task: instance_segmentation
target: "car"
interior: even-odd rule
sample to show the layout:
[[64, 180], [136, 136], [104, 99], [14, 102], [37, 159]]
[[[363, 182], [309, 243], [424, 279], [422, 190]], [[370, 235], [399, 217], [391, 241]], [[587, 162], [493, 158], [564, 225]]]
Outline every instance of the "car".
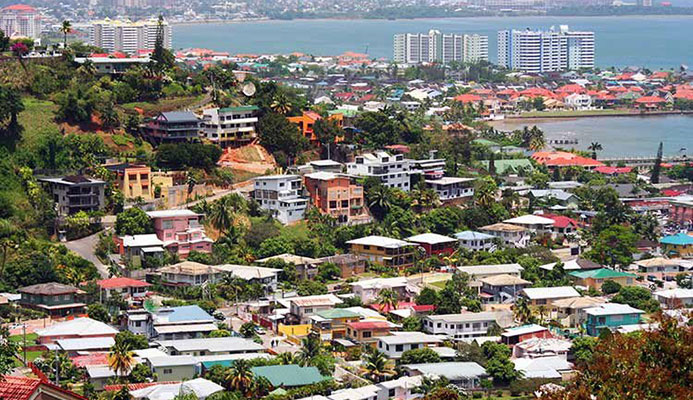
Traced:
[[256, 333], [259, 334], [265, 334], [266, 332], [265, 328], [261, 326], [257, 326], [255, 329]]

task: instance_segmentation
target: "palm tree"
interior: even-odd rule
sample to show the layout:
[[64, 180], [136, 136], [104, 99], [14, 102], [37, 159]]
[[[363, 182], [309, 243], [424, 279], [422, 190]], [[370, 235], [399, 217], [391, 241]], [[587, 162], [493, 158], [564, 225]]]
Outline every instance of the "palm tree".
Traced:
[[398, 303], [398, 296], [396, 292], [392, 289], [388, 288], [383, 288], [379, 293], [377, 297], [376, 302], [380, 304], [380, 308], [381, 312], [386, 310], [389, 311], [397, 309]]
[[72, 29], [70, 21], [66, 20], [64, 20], [60, 28], [60, 32], [63, 33], [64, 37], [64, 49], [67, 49], [67, 36], [70, 32], [71, 34]]
[[114, 371], [119, 379], [126, 376], [130, 371], [135, 362], [134, 357], [134, 353], [132, 352], [129, 344], [125, 342], [120, 342], [111, 347], [108, 357], [108, 364], [110, 369]]
[[385, 186], [380, 185], [376, 187], [368, 193], [368, 206], [374, 211], [383, 215], [392, 207], [390, 200], [390, 189]]
[[270, 107], [272, 110], [280, 114], [285, 115], [291, 112], [293, 106], [291, 102], [287, 96], [282, 92], [277, 92], [273, 97]]
[[276, 357], [280, 364], [281, 365], [288, 365], [295, 364], [296, 362], [295, 358], [293, 354], [293, 353], [288, 352], [285, 352], [281, 353]]
[[248, 360], [240, 359], [235, 361], [225, 377], [228, 388], [239, 391], [244, 394], [248, 393], [251, 387], [253, 380], [253, 374], [251, 370], [251, 366]]
[[230, 194], [217, 201], [212, 207], [209, 220], [213, 227], [226, 236], [228, 236], [233, 228], [239, 223], [239, 218], [247, 209], [247, 205], [242, 197], [236, 194]]
[[590, 146], [588, 146], [588, 150], [592, 151], [592, 158], [596, 160], [597, 158], [597, 151], [599, 151], [603, 150], [603, 148], [601, 144], [597, 142], [591, 142]]
[[542, 325], [544, 321], [544, 317], [547, 316], [548, 312], [546, 305], [541, 305], [537, 308], [537, 312], [539, 315], [540, 321], [538, 322]]
[[323, 351], [322, 343], [319, 337], [316, 333], [310, 333], [306, 338], [302, 339], [302, 346], [301, 348], [295, 357], [295, 359], [300, 366], [310, 366], [315, 358], [321, 355]]
[[532, 136], [529, 143], [529, 148], [532, 150], [536, 151], [540, 150], [544, 148], [546, 144], [546, 143], [542, 133], [541, 135], [532, 135]]
[[367, 378], [376, 383], [381, 382], [384, 378], [396, 375], [392, 364], [385, 356], [382, 352], [376, 350], [365, 354], [361, 371]]
[[532, 320], [532, 312], [527, 301], [527, 299], [523, 297], [517, 298], [513, 307], [515, 318], [522, 323], [526, 323]]

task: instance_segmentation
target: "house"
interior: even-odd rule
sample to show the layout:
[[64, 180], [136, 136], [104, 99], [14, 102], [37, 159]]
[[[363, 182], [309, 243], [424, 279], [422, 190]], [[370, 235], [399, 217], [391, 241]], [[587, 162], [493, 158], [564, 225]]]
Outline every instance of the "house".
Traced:
[[674, 235], [665, 236], [660, 238], [660, 242], [663, 254], [670, 257], [693, 258], [693, 236], [683, 233], [678, 233]]
[[123, 163], [125, 164], [106, 165], [105, 168], [114, 174], [114, 182], [117, 187], [123, 194], [126, 199], [132, 199], [140, 197], [145, 200], [153, 200], [153, 186], [151, 180], [152, 171], [150, 167], [142, 164], [135, 164]]
[[585, 309], [597, 306], [606, 302], [605, 298], [584, 296], [585, 297], [575, 297], [557, 300], [553, 301], [553, 309], [556, 310], [556, 318], [564, 326], [574, 328], [581, 326], [585, 322], [586, 318]]
[[63, 317], [69, 315], [84, 313], [86, 305], [83, 301], [83, 296], [85, 292], [73, 286], [52, 282], [33, 285], [17, 289], [21, 296], [19, 302], [20, 306], [42, 311], [53, 317]]
[[518, 343], [513, 347], [512, 358], [538, 358], [558, 356], [566, 360], [572, 345], [572, 341], [561, 338], [548, 338], [534, 337]]
[[501, 328], [505, 328], [511, 325], [513, 321], [513, 316], [511, 312], [507, 311], [490, 311], [476, 313], [466, 312], [455, 314], [451, 314], [431, 315], [423, 317], [422, 322], [423, 327], [426, 332], [437, 335], [444, 335], [451, 339], [469, 338], [483, 336], [488, 336], [488, 329], [497, 324]]
[[618, 283], [622, 286], [626, 286], [633, 285], [636, 275], [630, 273], [622, 272], [606, 268], [602, 268], [598, 269], [581, 271], [574, 271], [569, 273], [570, 276], [575, 279], [576, 285], [601, 290], [602, 284], [608, 280]]
[[688, 308], [693, 307], [693, 289], [676, 288], [674, 289], [662, 290], [654, 292], [654, 296], [664, 308]]
[[346, 243], [349, 247], [351, 254], [367, 257], [369, 261], [388, 267], [400, 269], [404, 269], [413, 265], [414, 261], [414, 245], [408, 242], [396, 239], [380, 236], [368, 236], [363, 238], [347, 241]]
[[[572, 259], [561, 262], [565, 271], [588, 270], [602, 268], [602, 265], [585, 258], [581, 257], [577, 257]], [[550, 263], [548, 264], [541, 265], [538, 267], [547, 271], [552, 271], [558, 263]]]
[[461, 273], [465, 273], [469, 275], [470, 279], [474, 281], [489, 277], [500, 275], [511, 275], [519, 278], [524, 268], [515, 262], [511, 264], [483, 265], [471, 266], [465, 266], [457, 267], [457, 271]]
[[354, 388], [347, 388], [334, 391], [326, 397], [318, 395], [307, 397], [299, 400], [386, 400], [390, 399], [409, 400], [420, 398], [420, 394], [415, 391], [422, 384], [422, 378], [418, 376], [409, 377], [405, 376], [397, 379]]
[[286, 299], [290, 302], [289, 312], [293, 318], [297, 320], [301, 324], [306, 324], [310, 323], [310, 317], [319, 312], [328, 310], [334, 308], [336, 304], [340, 304], [344, 301], [333, 295], [329, 294], [327, 295], [319, 295], [298, 297]]
[[691, 225], [693, 222], [693, 200], [681, 200], [675, 199], [669, 201], [669, 219], [672, 223], [676, 223], [683, 226]]
[[299, 174], [306, 176], [305, 175], [318, 172], [326, 172], [331, 173], [338, 174], [342, 173], [343, 165], [342, 163], [328, 159], [323, 160], [318, 160], [310, 161], [304, 165], [290, 168], [295, 168]]
[[558, 380], [569, 379], [574, 366], [561, 356], [548, 356], [546, 357], [540, 357], [532, 358], [528, 357], [522, 358], [517, 358], [510, 360], [515, 364], [514, 369], [520, 372], [525, 379], [554, 379]]
[[90, 338], [83, 338], [61, 339], [56, 340], [55, 345], [56, 343], [58, 349], [65, 352], [70, 358], [78, 355], [84, 355], [92, 353], [101, 353], [108, 352], [115, 343], [115, 339], [112, 337], [94, 337]]
[[425, 233], [405, 238], [406, 241], [417, 244], [423, 248], [428, 256], [434, 256], [432, 255], [441, 256], [450, 255], [457, 250], [457, 239], [452, 238], [434, 233]]
[[573, 153], [562, 151], [537, 151], [530, 156], [538, 163], [546, 166], [551, 169], [574, 166], [581, 167], [590, 170], [604, 165], [604, 164], [596, 160], [578, 155]]
[[346, 336], [347, 325], [352, 322], [358, 322], [360, 319], [360, 315], [352, 311], [336, 308], [335, 309], [320, 311], [311, 317], [312, 325], [312, 330], [320, 335], [321, 339], [327, 341], [342, 338]]
[[407, 289], [408, 282], [406, 277], [395, 277], [391, 278], [376, 278], [354, 282], [350, 283], [354, 295], [360, 297], [364, 304], [369, 304], [377, 300], [380, 291], [386, 289], [394, 291], [397, 295], [399, 299], [405, 299], [409, 297], [409, 293]]
[[207, 335], [211, 332], [217, 330], [216, 322], [215, 318], [210, 315], [197, 305], [187, 305], [189, 306], [169, 307], [161, 308], [154, 312], [150, 313], [151, 317], [148, 321], [148, 337], [160, 340], [179, 340], [200, 338]]
[[585, 327], [587, 334], [591, 336], [598, 336], [602, 329], [615, 329], [621, 326], [639, 324], [641, 317], [645, 312], [625, 304], [609, 303], [605, 303], [597, 306], [585, 309], [586, 318]]
[[182, 393], [194, 395], [196, 399], [204, 400], [215, 393], [224, 391], [223, 387], [209, 380], [201, 378], [197, 378], [178, 383], [165, 383], [163, 382], [153, 383], [144, 387], [130, 389], [130, 396], [136, 400], [173, 400]]
[[354, 162], [346, 164], [347, 174], [365, 177], [374, 177], [379, 179], [384, 186], [391, 188], [396, 188], [408, 192], [411, 188], [411, 182], [410, 175], [417, 172], [412, 170], [411, 164], [411, 160], [405, 159], [403, 154], [391, 155], [388, 153], [381, 151], [380, 152], [364, 154], [356, 157]]
[[449, 177], [443, 177], [436, 178], [428, 178], [424, 180], [426, 187], [436, 192], [440, 201], [444, 204], [460, 204], [472, 199], [474, 195], [474, 186], [475, 178]]
[[4, 400], [86, 400], [86, 398], [78, 394], [54, 384], [45, 379], [34, 378], [22, 376], [6, 375], [0, 377], [0, 397]]
[[202, 132], [204, 137], [209, 141], [218, 145], [222, 148], [233, 148], [245, 145], [249, 143], [257, 137], [258, 107], [251, 105], [245, 105], [233, 107], [204, 109], [202, 117]]
[[523, 227], [516, 225], [505, 223], [497, 223], [490, 225], [484, 226], [478, 229], [480, 232], [488, 234], [501, 239], [504, 244], [512, 247], [523, 248], [529, 243], [530, 237], [529, 231]]
[[553, 337], [550, 331], [545, 327], [534, 324], [530, 324], [506, 329], [501, 335], [501, 342], [507, 345], [512, 345], [534, 338], [549, 338]]
[[439, 336], [427, 334], [419, 332], [391, 332], [391, 335], [378, 337], [377, 349], [383, 353], [389, 358], [396, 359], [400, 358], [405, 351], [427, 347], [436, 347], [444, 341]]
[[195, 357], [184, 355], [177, 356], [154, 357], [148, 358], [144, 361], [150, 368], [153, 374], [155, 374], [158, 380], [164, 382], [175, 382], [186, 381], [192, 379], [196, 376], [196, 367], [198, 363]]
[[189, 111], [173, 111], [169, 112], [161, 112], [156, 116], [146, 121], [141, 127], [142, 134], [149, 141], [154, 144], [173, 143], [198, 141], [200, 132], [200, 122], [197, 116]]
[[573, 287], [567, 286], [561, 286], [559, 287], [524, 288], [520, 291], [520, 295], [526, 298], [529, 304], [533, 306], [549, 305], [549, 306], [553, 305], [554, 301], [563, 299], [579, 297], [580, 293], [576, 291]]
[[481, 366], [475, 362], [443, 362], [439, 363], [410, 364], [402, 366], [409, 376], [433, 376], [447, 379], [452, 384], [460, 388], [467, 390], [477, 390], [481, 388], [481, 381], [488, 377], [486, 370]]
[[553, 205], [557, 204], [572, 209], [577, 209], [579, 204], [579, 199], [575, 194], [559, 189], [533, 189], [528, 192], [529, 197], [536, 202], [536, 200], [541, 200], [549, 204]]
[[168, 355], [175, 356], [183, 355], [192, 356], [204, 356], [219, 355], [242, 354], [264, 352], [265, 348], [251, 340], [239, 337], [221, 337], [217, 338], [200, 338], [176, 340], [158, 340], [154, 342], [157, 346], [165, 351]]
[[254, 189], [252, 193], [252, 198], [256, 200], [262, 209], [270, 211], [275, 218], [283, 224], [293, 223], [303, 219], [309, 200], [308, 198], [302, 195], [302, 180], [300, 176], [296, 175], [270, 175], [255, 178], [254, 183]]
[[[318, 144], [319, 141], [313, 130], [313, 127], [316, 121], [322, 119], [322, 116], [316, 112], [312, 111], [303, 111], [302, 116], [288, 117], [289, 121], [297, 126], [300, 132], [314, 144]], [[343, 127], [344, 115], [339, 113], [328, 116], [328, 119], [335, 122], [339, 128]]]
[[289, 389], [319, 383], [333, 378], [329, 376], [323, 376], [317, 368], [313, 366], [308, 366], [302, 367], [295, 364], [289, 364], [287, 365], [276, 365], [253, 367], [251, 370], [253, 376], [260, 377], [267, 379], [273, 387], [279, 387]]
[[670, 259], [663, 257], [654, 257], [649, 259], [639, 260], [634, 263], [638, 268], [639, 272], [650, 274], [654, 273], [675, 274], [684, 270], [681, 263], [682, 260], [678, 259]]
[[322, 260], [286, 253], [278, 255], [269, 257], [263, 259], [255, 260], [255, 263], [264, 264], [272, 260], [280, 260], [286, 263], [292, 264], [296, 267], [296, 271], [299, 279], [304, 280], [314, 280], [318, 272], [318, 266], [323, 262]]
[[116, 293], [117, 293], [124, 299], [141, 299], [147, 295], [148, 289], [151, 285], [149, 283], [125, 277], [116, 277], [97, 281], [96, 283], [100, 290], [100, 298], [104, 300], [108, 299]]
[[527, 214], [522, 216], [517, 217], [505, 220], [504, 223], [519, 226], [524, 228], [533, 233], [540, 234], [551, 233], [554, 222], [552, 219], [543, 217], [536, 215]]
[[563, 101], [566, 107], [571, 109], [580, 110], [589, 109], [592, 105], [592, 98], [590, 95], [582, 93], [573, 93], [564, 97]]
[[213, 241], [207, 237], [203, 225], [199, 222], [202, 215], [186, 209], [181, 210], [172, 210], [150, 211], [146, 214], [152, 219], [156, 236], [164, 242], [164, 248], [182, 258], [186, 258], [191, 251], [206, 253], [211, 253]]
[[104, 54], [100, 56], [84, 57], [75, 57], [74, 62], [80, 64], [88, 63], [93, 66], [95, 72], [99, 75], [119, 75], [124, 73], [132, 67], [141, 66], [145, 67], [152, 62], [149, 57], [111, 57]]
[[133, 265], [141, 265], [143, 260], [148, 257], [154, 257], [163, 258], [164, 254], [164, 242], [158, 238], [156, 234], [141, 234], [137, 235], [116, 237], [114, 240], [118, 249], [118, 254], [120, 254], [122, 258], [129, 260]]
[[547, 214], [542, 215], [546, 218], [551, 219], [554, 221], [552, 228], [553, 237], [554, 236], [572, 234], [576, 233], [580, 225], [575, 219], [565, 216], [561, 215]]
[[363, 321], [348, 323], [346, 337], [353, 342], [363, 344], [367, 344], [375, 347], [380, 337], [389, 335], [393, 325], [386, 320], [372, 320], [368, 321]]
[[63, 216], [72, 215], [81, 211], [89, 212], [101, 210], [105, 204], [104, 197], [106, 181], [89, 178], [82, 175], [71, 175], [58, 178], [42, 178], [37, 180], [43, 184], [48, 193], [52, 196], [53, 201], [56, 205], [56, 211], [58, 216]]
[[256, 266], [251, 266], [227, 264], [219, 265], [212, 267], [224, 274], [229, 275], [246, 281], [250, 283], [256, 283], [261, 285], [268, 292], [276, 290], [278, 282], [278, 276], [281, 270], [272, 268], [268, 268]]
[[[93, 386], [96, 391], [102, 391], [107, 384], [117, 378], [117, 373], [107, 365], [88, 365], [83, 369], [85, 369], [86, 377], [89, 383]], [[128, 373], [132, 370], [130, 369]]]
[[496, 246], [494, 240], [496, 236], [474, 231], [462, 231], [454, 235], [457, 239], [459, 243], [459, 247], [473, 251], [487, 251], [491, 252], [495, 250]]
[[322, 263], [332, 263], [336, 265], [340, 268], [340, 275], [342, 279], [347, 279], [365, 272], [367, 257], [353, 254], [345, 253], [347, 254], [341, 254], [325, 257], [318, 259]]
[[157, 271], [160, 273], [162, 284], [172, 286], [194, 286], [201, 285], [207, 282], [214, 283], [218, 281], [223, 273], [211, 266], [191, 261], [184, 261], [179, 263], [159, 268]]
[[480, 280], [482, 284], [480, 295], [482, 302], [487, 303], [504, 303], [514, 300], [518, 295], [520, 291], [531, 284], [531, 282], [515, 276], [506, 274], [502, 274], [484, 278]]
[[326, 214], [336, 219], [337, 223], [349, 225], [368, 223], [372, 220], [368, 214], [365, 203], [363, 186], [356, 183], [354, 178], [348, 175], [328, 172], [316, 172], [304, 175], [304, 182], [310, 198], [310, 204], [316, 207], [321, 213]]
[[75, 319], [62, 322], [51, 325], [44, 329], [40, 329], [35, 332], [38, 336], [37, 343], [42, 344], [48, 344], [55, 343], [59, 340], [64, 339], [77, 339], [100, 338], [114, 338], [118, 331], [105, 323], [88, 318], [75, 318]]
[[[522, 158], [518, 159], [512, 159], [494, 160], [494, 166], [498, 175], [505, 176], [518, 173], [529, 174], [534, 170], [534, 167], [530, 160], [526, 158]], [[484, 168], [488, 171], [490, 161], [484, 160], [480, 162]], [[501, 147], [498, 149], [502, 152], [505, 148]]]

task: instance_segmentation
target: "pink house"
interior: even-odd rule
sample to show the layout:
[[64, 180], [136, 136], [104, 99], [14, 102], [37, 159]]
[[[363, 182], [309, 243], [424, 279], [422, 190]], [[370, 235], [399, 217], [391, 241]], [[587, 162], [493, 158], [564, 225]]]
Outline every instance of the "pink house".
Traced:
[[164, 241], [164, 247], [169, 251], [176, 253], [182, 258], [186, 258], [191, 251], [195, 251], [209, 254], [212, 250], [212, 245], [213, 241], [206, 236], [203, 225], [200, 222], [201, 215], [189, 210], [164, 210], [147, 212], [148, 216], [153, 219], [155, 233], [159, 240]]

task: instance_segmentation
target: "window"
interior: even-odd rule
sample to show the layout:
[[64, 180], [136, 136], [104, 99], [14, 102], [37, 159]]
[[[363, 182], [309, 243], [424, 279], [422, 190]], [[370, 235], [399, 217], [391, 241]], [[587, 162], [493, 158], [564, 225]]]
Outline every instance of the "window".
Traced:
[[307, 313], [312, 313], [313, 311], [313, 309], [311, 308], [306, 308], [304, 311], [304, 313], [309, 314]]
[[417, 349], [419, 348], [419, 344], [412, 344], [411, 347], [411, 349]]
[[398, 352], [402, 352], [403, 350], [403, 345], [401, 344], [399, 344], [395, 346], [395, 351]]
[[163, 374], [172, 374], [172, 369], [170, 368], [167, 368], [163, 369]]
[[396, 391], [393, 387], [393, 389], [389, 389], [388, 393], [388, 397], [394, 397], [396, 393]]
[[362, 335], [363, 338], [368, 338], [372, 337], [372, 332], [368, 331], [364, 331]]

